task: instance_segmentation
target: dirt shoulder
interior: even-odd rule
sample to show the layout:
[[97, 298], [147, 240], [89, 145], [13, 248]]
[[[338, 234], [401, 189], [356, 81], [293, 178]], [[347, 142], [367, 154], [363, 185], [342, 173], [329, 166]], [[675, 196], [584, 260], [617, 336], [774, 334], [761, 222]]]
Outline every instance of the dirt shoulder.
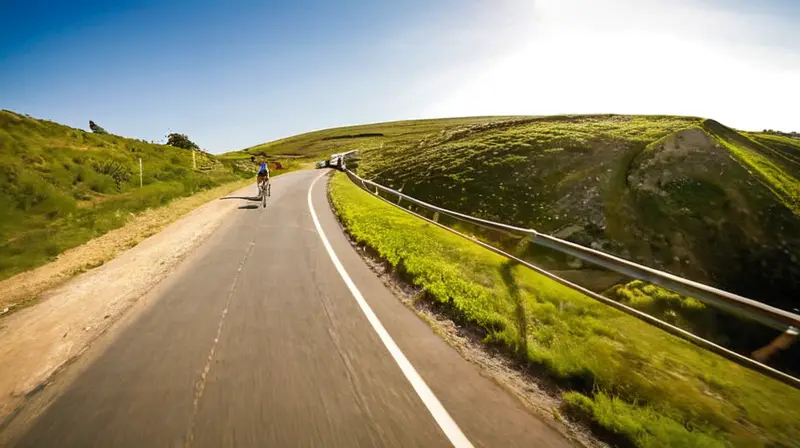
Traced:
[[135, 246], [148, 237], [158, 232], [187, 213], [208, 202], [252, 183], [248, 180], [225, 185], [190, 196], [174, 200], [164, 207], [149, 210], [133, 216], [125, 226], [111, 231], [82, 245], [66, 251], [58, 256], [54, 261], [45, 265], [0, 281], [0, 316], [6, 315], [37, 302], [42, 293], [85, 271], [99, 266], [112, 259], [122, 252]]
[[254, 186], [243, 187], [252, 181], [242, 181], [175, 201], [168, 205], [136, 216], [125, 226], [62, 254], [57, 260], [47, 265], [0, 282], [0, 310], [15, 307], [19, 310], [0, 318], [0, 366], [0, 425], [17, 410], [26, 396], [41, 388], [55, 372], [78, 356], [128, 310], [144, 294], [167, 276], [178, 263], [224, 222], [226, 216], [241, 205], [241, 200], [215, 200], [228, 193], [232, 196], [246, 197], [254, 194]]

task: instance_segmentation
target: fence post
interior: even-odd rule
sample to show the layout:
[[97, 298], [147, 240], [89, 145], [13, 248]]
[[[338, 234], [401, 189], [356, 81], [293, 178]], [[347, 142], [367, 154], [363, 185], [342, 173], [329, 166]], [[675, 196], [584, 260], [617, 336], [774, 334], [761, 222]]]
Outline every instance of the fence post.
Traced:
[[193, 162], [193, 169], [195, 170], [197, 169], [196, 158], [196, 152], [193, 148], [192, 150]]
[[142, 160], [143, 159], [139, 158], [140, 172], [140, 188], [144, 187], [143, 186], [143, 169]]

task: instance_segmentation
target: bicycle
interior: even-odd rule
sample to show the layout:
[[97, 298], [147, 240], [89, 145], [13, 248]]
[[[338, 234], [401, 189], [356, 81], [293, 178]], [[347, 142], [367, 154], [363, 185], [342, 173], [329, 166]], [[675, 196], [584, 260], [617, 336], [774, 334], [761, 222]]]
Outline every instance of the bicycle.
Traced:
[[262, 203], [262, 207], [266, 208], [266, 198], [271, 195], [271, 184], [270, 177], [265, 176], [258, 179], [259, 196]]

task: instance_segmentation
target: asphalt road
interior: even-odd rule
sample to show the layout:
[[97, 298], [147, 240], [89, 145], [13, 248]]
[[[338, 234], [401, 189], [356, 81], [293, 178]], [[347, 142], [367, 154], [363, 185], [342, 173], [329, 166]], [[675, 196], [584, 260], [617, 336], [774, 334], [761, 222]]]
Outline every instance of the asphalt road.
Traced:
[[[275, 178], [267, 209], [252, 207], [259, 203], [241, 197], [242, 207], [158, 288], [155, 303], [111, 339], [85, 366], [72, 366], [74, 377], [14, 442], [15, 446], [68, 447], [252, 446], [265, 447], [342, 446], [436, 447], [440, 446], [545, 447], [570, 446], [558, 433], [529, 414], [519, 403], [446, 344], [387, 290], [347, 241], [327, 203], [325, 177], [308, 190], [321, 171], [302, 171]], [[337, 268], [317, 229], [320, 228], [341, 265]], [[358, 303], [353, 290], [359, 291], [364, 303]]]

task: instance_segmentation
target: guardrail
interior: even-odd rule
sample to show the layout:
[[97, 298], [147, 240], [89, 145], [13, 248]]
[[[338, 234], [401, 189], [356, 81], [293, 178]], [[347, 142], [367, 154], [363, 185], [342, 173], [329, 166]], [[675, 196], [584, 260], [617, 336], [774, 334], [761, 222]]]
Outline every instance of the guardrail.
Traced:
[[[637, 264], [627, 260], [538, 232], [534, 230], [495, 222], [467, 215], [430, 204], [369, 180], [364, 179], [349, 170], [343, 169], [350, 179], [366, 191], [405, 211], [474, 242], [494, 252], [511, 259], [556, 281], [617, 309], [748, 368], [769, 376], [798, 389], [800, 385], [799, 379], [695, 335], [685, 330], [573, 283], [487, 243], [476, 239], [437, 222], [436, 216], [443, 215], [488, 229], [526, 238], [533, 243], [611, 270], [628, 277], [648, 282], [701, 301], [712, 306], [753, 320], [796, 337], [800, 326], [800, 315], [795, 314], [769, 305], [662, 271]], [[399, 201], [404, 200], [434, 213], [433, 220], [398, 205], [380, 196], [380, 192], [393, 196]]]

